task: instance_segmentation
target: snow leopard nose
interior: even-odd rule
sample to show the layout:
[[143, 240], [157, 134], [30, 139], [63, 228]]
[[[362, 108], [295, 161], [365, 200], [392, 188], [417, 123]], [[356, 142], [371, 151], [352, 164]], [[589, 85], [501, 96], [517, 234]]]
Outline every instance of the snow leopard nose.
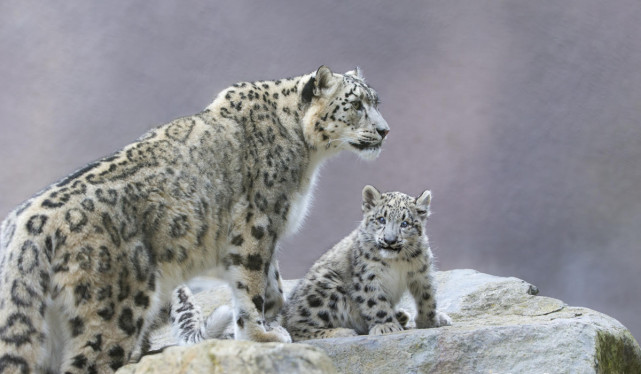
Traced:
[[383, 239], [386, 245], [390, 246], [395, 245], [398, 241], [398, 237], [395, 235], [384, 235]]
[[389, 132], [389, 129], [378, 129], [376, 130], [381, 137], [383, 140]]

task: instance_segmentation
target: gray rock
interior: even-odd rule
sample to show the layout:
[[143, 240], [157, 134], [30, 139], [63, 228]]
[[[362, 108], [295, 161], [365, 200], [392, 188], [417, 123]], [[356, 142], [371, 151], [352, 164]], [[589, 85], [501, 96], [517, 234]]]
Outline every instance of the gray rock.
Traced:
[[167, 348], [160, 354], [144, 356], [139, 363], [128, 365], [118, 370], [117, 374], [174, 374], [207, 373], [220, 374], [227, 373], [266, 374], [279, 374], [283, 373], [300, 374], [336, 374], [337, 372], [330, 358], [320, 349], [304, 344], [258, 343], [244, 341], [222, 340], [210, 340], [187, 348], [175, 346]]
[[[249, 372], [245, 368], [231, 369], [239, 362], [234, 355], [222, 353], [249, 350], [254, 357], [252, 363], [261, 362], [266, 365], [261, 372], [268, 372], [276, 366], [282, 351], [294, 347], [315, 347], [327, 353], [340, 373], [627, 373], [641, 373], [641, 349], [627, 329], [613, 318], [586, 308], [571, 307], [556, 299], [540, 296], [536, 287], [520, 279], [499, 277], [468, 270], [436, 272], [438, 307], [452, 318], [453, 326], [432, 329], [410, 330], [399, 333], [375, 337], [363, 336], [348, 338], [305, 341], [307, 345], [295, 344], [280, 344], [277, 351], [270, 344], [226, 341], [213, 341], [187, 348], [170, 348], [153, 358], [162, 369], [137, 369], [125, 373], [173, 373], [182, 372], [174, 364], [179, 361], [174, 355], [179, 351], [182, 355], [201, 356], [205, 362], [214, 354], [224, 371], [213, 372]], [[198, 287], [205, 290], [195, 296], [206, 314], [222, 303], [229, 303], [231, 299], [228, 287], [204, 278], [198, 281]], [[169, 330], [164, 329], [154, 337], [153, 344], [156, 349], [170, 343]], [[401, 307], [414, 312], [414, 305], [407, 294], [401, 301]], [[331, 366], [310, 364], [314, 369], [331, 371]], [[292, 289], [296, 281], [285, 281], [284, 286], [286, 292]], [[285, 366], [299, 361], [293, 352]], [[280, 372], [295, 373], [294, 369], [281, 365]], [[321, 363], [327, 358], [314, 351]], [[144, 358], [140, 365], [149, 365], [144, 361], [152, 358]]]
[[[438, 283], [437, 300], [440, 309], [451, 316], [454, 325], [435, 329], [409, 330], [401, 333], [375, 337], [364, 336], [340, 339], [312, 340], [305, 343], [323, 348], [334, 361], [339, 371], [345, 373], [603, 373], [641, 373], [641, 349], [627, 329], [613, 318], [586, 308], [569, 307], [559, 300], [536, 295], [539, 291], [527, 282], [514, 278], [503, 278], [468, 270], [454, 270], [435, 274]], [[405, 308], [413, 307], [410, 299], [406, 298], [401, 302]]]

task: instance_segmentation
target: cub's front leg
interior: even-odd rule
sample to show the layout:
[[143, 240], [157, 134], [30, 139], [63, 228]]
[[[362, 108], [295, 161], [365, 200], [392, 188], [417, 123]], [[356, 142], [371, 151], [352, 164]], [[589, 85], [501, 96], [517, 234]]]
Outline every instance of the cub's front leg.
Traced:
[[[396, 313], [379, 280], [372, 274], [361, 274], [357, 272], [352, 276], [353, 288], [351, 295], [352, 299], [357, 306], [363, 319], [368, 327], [369, 335], [378, 335], [402, 331], [404, 326], [397, 320]], [[364, 278], [369, 280], [365, 283], [361, 282]]]
[[[435, 296], [436, 290], [433, 284], [432, 276], [425, 271], [418, 271], [409, 281], [409, 289], [415, 301], [417, 309], [417, 315], [415, 320], [417, 328], [426, 328], [446, 326], [451, 325], [451, 319], [447, 314], [440, 312], [436, 309], [436, 301]], [[427, 269], [426, 265], [423, 269]]]
[[[268, 280], [268, 275], [277, 275], [277, 269], [271, 270], [276, 242], [275, 236], [268, 233], [267, 227], [259, 224], [257, 220], [249, 220], [242, 231], [232, 236], [229, 253], [224, 262], [227, 269], [227, 276], [232, 289], [234, 309], [235, 339], [240, 340], [249, 340], [261, 342], [291, 342], [291, 338], [285, 329], [276, 324], [271, 325], [268, 331], [265, 319], [265, 309], [269, 310], [271, 315], [276, 313], [271, 310], [275, 307], [283, 304], [282, 293], [275, 295], [273, 290], [274, 286]], [[269, 284], [269, 304], [266, 303], [266, 290]]]

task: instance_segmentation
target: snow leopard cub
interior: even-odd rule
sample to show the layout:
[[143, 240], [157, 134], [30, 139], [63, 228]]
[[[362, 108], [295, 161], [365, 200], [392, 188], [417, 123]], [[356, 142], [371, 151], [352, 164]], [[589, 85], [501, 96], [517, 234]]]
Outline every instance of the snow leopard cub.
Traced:
[[424, 228], [428, 217], [431, 197], [430, 191], [425, 191], [417, 199], [399, 192], [381, 193], [372, 186], [366, 186], [362, 193], [363, 219], [359, 227], [320, 258], [291, 293], [283, 309], [285, 325], [294, 341], [319, 338], [342, 337], [362, 334], [377, 335], [400, 331], [407, 327], [410, 317], [406, 311], [394, 309], [403, 294], [408, 288], [415, 301], [418, 313], [415, 319], [417, 328], [426, 328], [450, 325], [451, 321], [447, 315], [436, 310], [435, 287], [433, 280], [433, 258]]

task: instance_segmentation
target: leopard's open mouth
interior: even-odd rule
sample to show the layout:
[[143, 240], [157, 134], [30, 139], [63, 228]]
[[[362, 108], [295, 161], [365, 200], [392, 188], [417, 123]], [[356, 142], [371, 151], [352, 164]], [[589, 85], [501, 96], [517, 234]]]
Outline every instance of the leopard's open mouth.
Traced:
[[357, 143], [352, 142], [348, 143], [355, 148], [359, 150], [378, 150], [381, 146], [382, 142], [373, 143], [369, 142], [361, 142]]
[[380, 249], [392, 252], [400, 252], [402, 247], [400, 246], [390, 246], [383, 244], [379, 244], [379, 247]]

